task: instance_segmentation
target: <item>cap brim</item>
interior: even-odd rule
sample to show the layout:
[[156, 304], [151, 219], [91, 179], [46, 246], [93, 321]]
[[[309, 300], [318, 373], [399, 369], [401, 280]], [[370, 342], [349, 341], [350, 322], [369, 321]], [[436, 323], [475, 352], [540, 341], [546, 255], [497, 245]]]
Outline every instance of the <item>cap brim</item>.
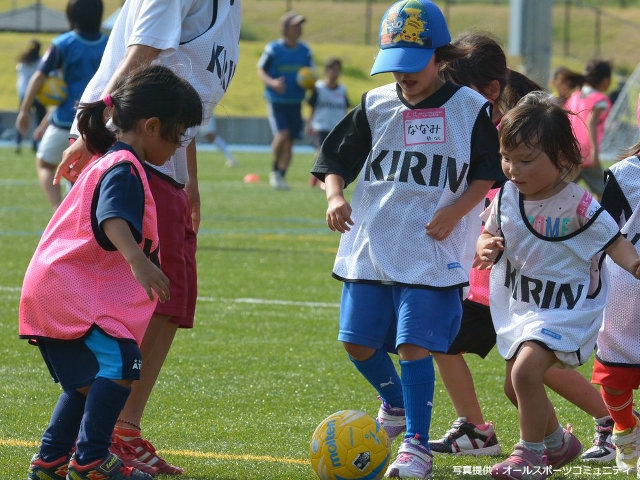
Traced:
[[392, 48], [380, 49], [373, 64], [370, 75], [388, 72], [409, 73], [415, 73], [424, 69], [430, 61], [436, 49], [397, 47], [390, 47]]

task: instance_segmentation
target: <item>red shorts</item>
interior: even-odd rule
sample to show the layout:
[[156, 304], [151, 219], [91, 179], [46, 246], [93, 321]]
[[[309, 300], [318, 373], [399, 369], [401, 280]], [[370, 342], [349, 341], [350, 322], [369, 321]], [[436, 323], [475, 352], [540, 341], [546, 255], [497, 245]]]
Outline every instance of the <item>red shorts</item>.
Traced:
[[158, 302], [154, 314], [173, 317], [169, 320], [182, 328], [193, 328], [197, 294], [197, 279], [196, 258], [197, 238], [193, 227], [189, 202], [185, 190], [173, 184], [160, 173], [152, 172], [149, 179], [150, 189], [156, 203], [160, 249], [160, 258], [162, 271], [167, 275], [170, 281], [170, 300], [163, 303]]
[[625, 367], [604, 365], [596, 358], [594, 362], [592, 377], [591, 381], [593, 384], [605, 386], [614, 390], [626, 391], [638, 389], [640, 382], [640, 368], [633, 366]]

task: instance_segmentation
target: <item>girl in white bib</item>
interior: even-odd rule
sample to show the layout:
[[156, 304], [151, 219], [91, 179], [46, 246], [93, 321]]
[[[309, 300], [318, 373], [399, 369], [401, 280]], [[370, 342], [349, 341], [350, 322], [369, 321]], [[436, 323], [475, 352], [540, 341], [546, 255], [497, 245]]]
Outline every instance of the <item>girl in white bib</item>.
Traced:
[[558, 421], [544, 386], [543, 374], [552, 366], [574, 368], [586, 361], [593, 351], [608, 292], [608, 279], [592, 259], [604, 250], [618, 265], [640, 278], [640, 258], [634, 247], [620, 232], [616, 223], [589, 193], [569, 180], [580, 165], [580, 154], [567, 114], [549, 95], [539, 92], [524, 97], [517, 106], [503, 117], [499, 134], [503, 170], [508, 180], [485, 213], [485, 230], [478, 239], [476, 267], [491, 268], [490, 305], [500, 354], [507, 360], [505, 390], [514, 390], [517, 400], [520, 423], [520, 439], [510, 457], [492, 467], [491, 476], [498, 479], [530, 478], [543, 479], [553, 472], [544, 455], [546, 438], [558, 429]]

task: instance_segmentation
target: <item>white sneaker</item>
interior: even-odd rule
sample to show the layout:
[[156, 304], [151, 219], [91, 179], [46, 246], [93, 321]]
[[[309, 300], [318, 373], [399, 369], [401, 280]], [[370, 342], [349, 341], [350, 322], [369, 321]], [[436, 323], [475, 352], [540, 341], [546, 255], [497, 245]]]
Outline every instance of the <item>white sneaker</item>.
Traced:
[[616, 465], [626, 473], [635, 473], [637, 470], [637, 465], [640, 458], [640, 427], [637, 422], [633, 429], [629, 429], [619, 432], [614, 428], [611, 440], [616, 447]]
[[269, 175], [269, 182], [271, 187], [276, 189], [283, 190], [287, 190], [290, 188], [288, 184], [285, 180], [282, 175], [279, 171], [271, 171]]
[[430, 479], [432, 476], [432, 454], [419, 442], [418, 435], [413, 438], [408, 438], [403, 441], [398, 451], [398, 455], [396, 459], [388, 468], [385, 475], [390, 478], [394, 478], [407, 479], [411, 478], [416, 479]]

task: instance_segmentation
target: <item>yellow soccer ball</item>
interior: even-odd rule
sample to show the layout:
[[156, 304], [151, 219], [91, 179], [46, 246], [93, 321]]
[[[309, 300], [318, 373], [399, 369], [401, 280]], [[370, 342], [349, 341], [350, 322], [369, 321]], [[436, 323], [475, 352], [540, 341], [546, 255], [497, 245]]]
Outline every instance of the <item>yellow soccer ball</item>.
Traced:
[[68, 89], [66, 83], [61, 77], [55, 76], [49, 76], [46, 80], [36, 97], [36, 100], [44, 106], [58, 106], [68, 97]]
[[313, 468], [320, 480], [379, 480], [384, 476], [391, 457], [391, 443], [385, 431], [375, 419], [364, 412], [355, 410], [345, 410], [334, 413], [320, 423], [313, 434], [310, 445], [310, 460]]
[[312, 89], [314, 86], [317, 79], [315, 73], [312, 68], [308, 67], [303, 67], [298, 70], [296, 78], [298, 85], [304, 89]]

